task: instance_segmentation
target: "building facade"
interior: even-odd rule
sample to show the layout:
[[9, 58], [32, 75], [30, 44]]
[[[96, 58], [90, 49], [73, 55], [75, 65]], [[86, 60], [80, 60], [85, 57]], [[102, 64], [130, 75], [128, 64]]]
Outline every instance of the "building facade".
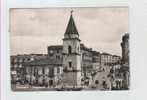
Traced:
[[120, 56], [114, 55], [107, 53], [102, 53], [101, 56], [101, 64], [104, 65], [115, 64], [120, 62], [121, 58]]
[[11, 82], [14, 83], [17, 81], [25, 79], [24, 78], [24, 71], [25, 69], [23, 65], [24, 63], [28, 63], [32, 61], [44, 58], [48, 57], [47, 56], [46, 54], [25, 54], [23, 55], [14, 55], [10, 57], [11, 61]]
[[55, 61], [54, 59], [46, 58], [47, 59], [43, 59], [37, 60], [27, 63], [24, 64], [25, 68], [25, 80], [26, 84], [29, 84], [35, 86], [42, 86], [51, 87], [55, 87], [60, 84], [61, 84], [62, 80], [62, 77], [61, 77], [63, 73], [62, 60], [57, 60]]

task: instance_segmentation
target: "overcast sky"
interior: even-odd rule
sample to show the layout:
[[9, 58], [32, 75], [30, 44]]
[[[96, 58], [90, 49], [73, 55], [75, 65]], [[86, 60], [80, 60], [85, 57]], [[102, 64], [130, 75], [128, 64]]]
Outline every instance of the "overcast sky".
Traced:
[[[11, 53], [12, 55], [17, 54], [42, 53], [47, 53], [47, 46], [52, 45], [60, 45], [62, 44], [62, 40], [69, 20], [71, 8], [43, 8], [45, 9], [11, 9], [10, 12], [10, 35]], [[120, 46], [122, 35], [126, 32], [128, 32], [128, 8], [123, 7], [123, 8], [112, 7], [110, 8], [72, 8], [74, 10], [73, 14], [74, 20], [80, 36], [81, 42], [82, 43], [84, 43], [87, 47], [91, 48], [100, 52], [105, 52], [113, 54], [121, 55], [121, 46]]]

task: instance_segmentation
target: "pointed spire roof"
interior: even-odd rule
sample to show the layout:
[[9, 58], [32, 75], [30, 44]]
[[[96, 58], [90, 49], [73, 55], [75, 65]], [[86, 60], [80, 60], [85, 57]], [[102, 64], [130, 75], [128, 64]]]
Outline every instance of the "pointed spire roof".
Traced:
[[77, 29], [72, 15], [73, 11], [72, 9], [71, 12], [71, 13], [69, 21], [66, 29], [65, 34], [78, 34], [79, 36]]

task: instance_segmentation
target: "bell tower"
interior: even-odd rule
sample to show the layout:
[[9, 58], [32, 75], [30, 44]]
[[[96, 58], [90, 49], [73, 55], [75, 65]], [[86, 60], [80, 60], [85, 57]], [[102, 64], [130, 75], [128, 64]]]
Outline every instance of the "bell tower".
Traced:
[[63, 66], [64, 70], [63, 77], [63, 83], [64, 87], [70, 88], [79, 87], [81, 86], [81, 62], [80, 47], [80, 43], [79, 34], [76, 27], [73, 17], [72, 12], [73, 14], [73, 10], [72, 9], [69, 21], [64, 35], [63, 42]]

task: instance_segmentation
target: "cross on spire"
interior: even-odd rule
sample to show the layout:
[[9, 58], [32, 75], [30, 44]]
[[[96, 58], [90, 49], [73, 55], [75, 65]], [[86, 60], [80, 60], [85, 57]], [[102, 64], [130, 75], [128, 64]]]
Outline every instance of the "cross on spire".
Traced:
[[74, 12], [72, 8], [71, 10], [71, 14]]

